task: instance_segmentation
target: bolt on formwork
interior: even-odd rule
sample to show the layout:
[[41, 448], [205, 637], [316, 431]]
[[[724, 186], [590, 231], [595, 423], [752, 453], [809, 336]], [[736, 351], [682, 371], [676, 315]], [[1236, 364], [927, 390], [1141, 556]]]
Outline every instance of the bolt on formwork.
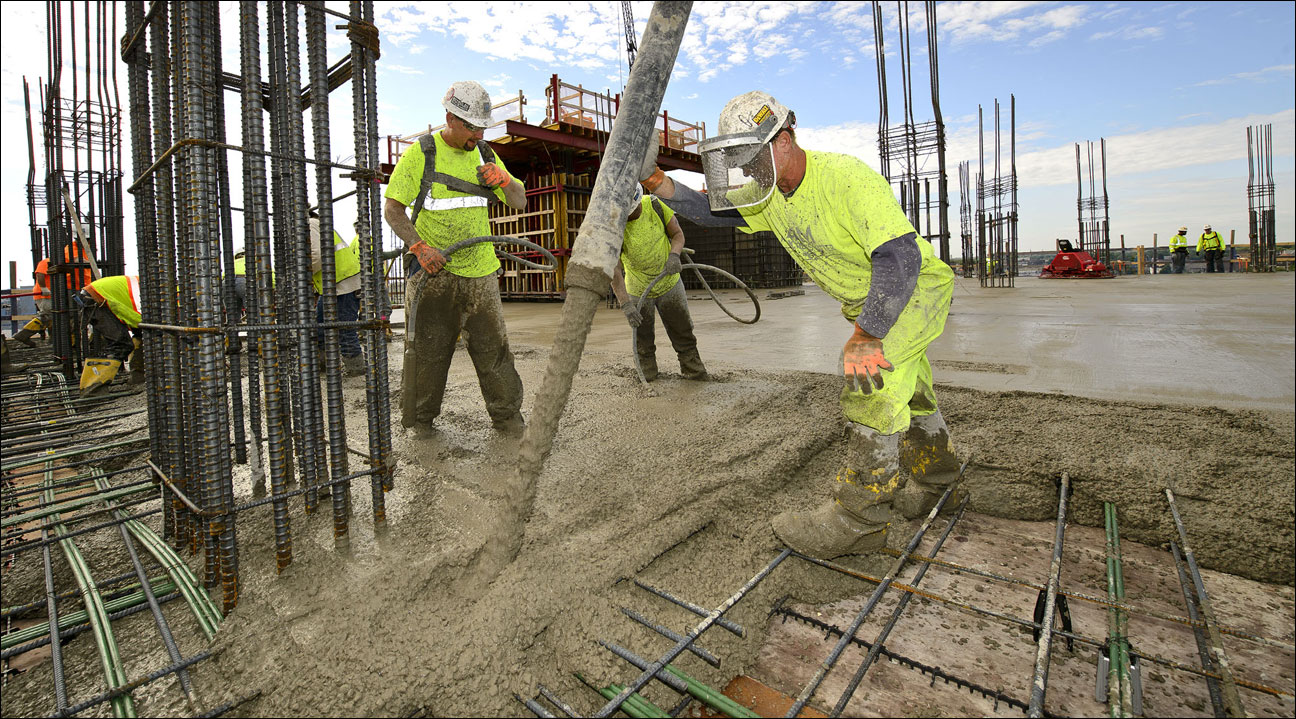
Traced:
[[995, 99], [993, 177], [986, 178], [985, 138], [983, 109], [978, 105], [979, 169], [977, 176], [977, 274], [982, 287], [1013, 287], [1018, 270], [1018, 223], [1017, 175], [1015, 165], [1015, 96], [1010, 96], [1009, 138], [1007, 168], [1004, 167], [999, 100]]
[[50, 2], [46, 4], [48, 80], [38, 86], [43, 175], [37, 167], [35, 130], [30, 111], [32, 98], [29, 84], [24, 77], [24, 91], [27, 110], [29, 167], [27, 193], [33, 266], [49, 258], [48, 280], [52, 304], [52, 343], [67, 377], [79, 372], [86, 344], [75, 339], [83, 333], [72, 296], [95, 277], [124, 274], [120, 107], [116, 65], [112, 55], [117, 25], [117, 6], [110, 3], [72, 3]]
[[913, 86], [912, 46], [909, 33], [910, 17], [907, 0], [897, 1], [897, 19], [902, 97], [902, 124], [890, 125], [887, 74], [884, 47], [884, 26], [880, 1], [873, 0], [872, 9], [874, 26], [879, 95], [878, 140], [881, 174], [898, 187], [901, 206], [917, 230], [929, 241], [937, 245], [940, 258], [946, 263], [950, 262], [949, 198], [945, 158], [945, 130], [939, 100], [939, 71], [937, 45], [936, 3], [932, 0], [924, 1], [931, 105], [934, 119], [927, 122], [915, 122]]
[[1250, 256], [1248, 270], [1260, 272], [1271, 272], [1277, 268], [1275, 189], [1273, 170], [1272, 124], [1247, 127], [1248, 149], [1248, 181], [1247, 188], [1249, 223]]
[[[226, 612], [238, 603], [239, 563], [236, 517], [242, 511], [271, 503], [279, 571], [293, 561], [290, 506], [300, 495], [307, 515], [318, 511], [325, 491], [330, 500], [337, 547], [348, 545], [352, 480], [369, 478], [374, 527], [385, 528], [384, 492], [392, 488], [390, 405], [387, 374], [386, 303], [381, 293], [381, 227], [376, 125], [375, 61], [379, 52], [372, 2], [355, 1], [346, 15], [325, 8], [323, 2], [242, 2], [239, 6], [239, 74], [222, 69], [220, 8], [214, 3], [127, 4], [128, 31], [121, 53], [129, 68], [132, 150], [141, 287], [152, 467], [170, 494], [163, 517], [166, 534], [175, 545], [204, 552], [204, 585], [221, 587]], [[319, 237], [334, 235], [334, 169], [355, 185], [356, 220], [362, 280], [360, 318], [339, 322], [335, 302], [322, 302], [322, 321], [317, 321], [310, 266], [312, 196], [317, 205]], [[344, 413], [339, 332], [358, 330], [365, 355], [366, 451], [350, 446]], [[351, 80], [355, 166], [331, 161], [329, 93]], [[351, 54], [331, 66], [327, 59], [328, 15], [342, 19]], [[234, 222], [229, 169], [231, 152], [242, 157], [242, 222]], [[233, 465], [249, 464], [255, 500], [234, 506]], [[321, 252], [321, 296], [334, 297], [336, 285], [333, 253]], [[246, 277], [235, 277], [235, 233], [245, 247]], [[237, 120], [242, 145], [227, 142], [226, 127]], [[226, 116], [226, 93], [235, 93], [238, 113]], [[309, 110], [312, 156], [306, 154], [305, 110]], [[349, 454], [362, 458], [368, 467], [353, 472]], [[253, 351], [239, 352], [245, 337]]]
[[975, 275], [976, 257], [976, 250], [973, 239], [974, 235], [974, 218], [972, 208], [972, 199], [970, 175], [970, 161], [964, 161], [959, 164], [960, 190], [960, 235], [961, 243], [960, 274], [964, 277], [971, 277]]
[[1111, 267], [1109, 223], [1109, 201], [1107, 187], [1105, 139], [1100, 138], [1099, 151], [1096, 156], [1093, 141], [1087, 141], [1083, 154], [1079, 143], [1075, 143], [1077, 176], [1077, 217], [1080, 248], [1099, 262]]

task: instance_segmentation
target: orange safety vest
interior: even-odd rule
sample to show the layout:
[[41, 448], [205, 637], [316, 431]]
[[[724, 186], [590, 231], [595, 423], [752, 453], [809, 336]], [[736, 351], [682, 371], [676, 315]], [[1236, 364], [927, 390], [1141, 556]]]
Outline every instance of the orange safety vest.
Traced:
[[40, 300], [49, 299], [52, 297], [49, 287], [48, 280], [48, 268], [49, 262], [48, 258], [43, 258], [37, 265], [34, 272], [34, 288], [37, 292], [36, 299]]

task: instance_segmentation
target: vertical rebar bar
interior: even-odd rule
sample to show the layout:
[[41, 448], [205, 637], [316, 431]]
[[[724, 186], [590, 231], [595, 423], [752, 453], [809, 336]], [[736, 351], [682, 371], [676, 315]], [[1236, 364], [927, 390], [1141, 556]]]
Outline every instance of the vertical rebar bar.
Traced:
[[1060, 580], [1063, 543], [1066, 523], [1067, 505], [1070, 487], [1069, 474], [1063, 473], [1060, 480], [1059, 497], [1053, 552], [1048, 579], [1044, 609], [1044, 614], [1040, 628], [1028, 713], [1032, 717], [1039, 717], [1043, 715], [1050, 661], [1054, 619], [1056, 612], [1056, 603]]

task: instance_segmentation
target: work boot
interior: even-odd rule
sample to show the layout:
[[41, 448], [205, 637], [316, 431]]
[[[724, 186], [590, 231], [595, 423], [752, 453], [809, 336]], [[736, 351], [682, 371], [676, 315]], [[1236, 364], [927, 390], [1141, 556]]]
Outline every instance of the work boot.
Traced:
[[492, 425], [495, 430], [503, 434], [520, 437], [525, 429], [525, 422], [520, 412], [507, 419], [503, 420], [493, 420]]
[[[912, 416], [910, 428], [904, 434], [900, 450], [900, 462], [910, 480], [896, 496], [895, 505], [896, 511], [908, 520], [927, 515], [948, 486], [957, 480], [959, 467], [947, 425], [938, 409], [933, 415]], [[953, 514], [965, 493], [960, 489], [954, 492], [942, 508], [942, 515]]]
[[707, 381], [709, 377], [706, 369], [696, 348], [678, 354], [682, 374], [685, 379], [697, 381]]
[[651, 382], [658, 378], [658, 370], [655, 355], [647, 356], [639, 354], [639, 364], [646, 382]]
[[0, 335], [0, 373], [7, 374], [13, 371], [13, 366], [10, 359], [7, 339]]
[[883, 435], [860, 424], [848, 423], [849, 434], [845, 461], [835, 478], [832, 500], [814, 510], [785, 512], [772, 519], [773, 530], [783, 543], [800, 553], [825, 560], [848, 554], [862, 554], [877, 551], [885, 546], [890, 516], [892, 496], [900, 482], [899, 457], [900, 434]]
[[366, 367], [363, 355], [357, 355], [350, 357], [342, 356], [343, 374], [344, 377], [352, 377], [364, 374]]
[[29, 329], [28, 327], [24, 327], [13, 336], [13, 339], [21, 343], [30, 348], [36, 348], [37, 346], [31, 339], [37, 332], [37, 330]]

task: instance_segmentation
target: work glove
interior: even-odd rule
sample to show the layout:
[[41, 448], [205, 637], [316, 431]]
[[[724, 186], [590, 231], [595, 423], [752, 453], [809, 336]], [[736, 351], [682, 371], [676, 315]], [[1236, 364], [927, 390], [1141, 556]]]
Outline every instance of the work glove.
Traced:
[[411, 247], [410, 251], [416, 258], [424, 269], [430, 274], [436, 274], [447, 262], [446, 258], [436, 249], [428, 245], [425, 242], [421, 241]]
[[680, 254], [676, 253], [670, 253], [665, 263], [663, 270], [667, 275], [671, 275], [680, 273], [682, 269]]
[[638, 306], [638, 301], [634, 298], [629, 298], [626, 302], [622, 303], [621, 307], [628, 322], [631, 327], [636, 328], [640, 326], [642, 319]]
[[884, 385], [881, 371], [894, 369], [893, 365], [885, 358], [881, 340], [871, 336], [856, 326], [854, 333], [845, 345], [843, 355], [844, 375], [850, 382], [852, 390], [868, 394], [875, 389], [880, 390]]
[[480, 183], [490, 188], [505, 187], [512, 181], [510, 175], [495, 163], [487, 163], [476, 168]]

